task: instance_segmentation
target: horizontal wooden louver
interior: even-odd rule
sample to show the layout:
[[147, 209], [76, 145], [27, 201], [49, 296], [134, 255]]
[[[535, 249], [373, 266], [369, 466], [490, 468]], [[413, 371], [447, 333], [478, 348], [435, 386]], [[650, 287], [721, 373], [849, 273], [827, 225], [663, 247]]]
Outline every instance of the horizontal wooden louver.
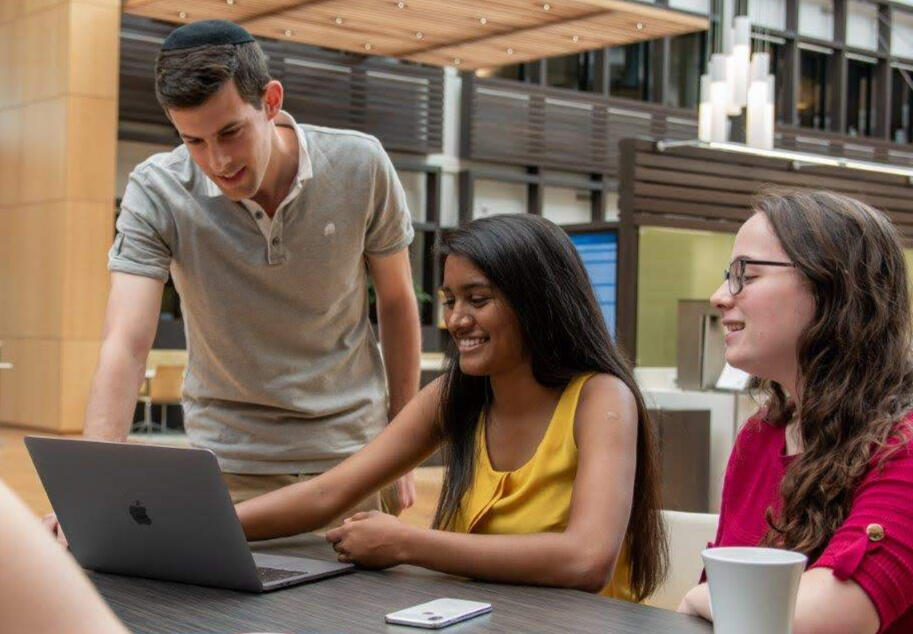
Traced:
[[507, 80], [479, 79], [464, 74], [464, 112], [468, 112], [468, 137], [464, 134], [464, 158], [517, 165], [532, 165], [570, 171], [616, 175], [618, 168], [618, 141], [623, 138], [692, 138], [696, 136], [696, 120], [693, 112], [623, 99], [603, 97], [576, 91], [549, 88]]
[[[697, 123], [695, 110], [674, 109], [647, 102], [601, 96], [578, 91], [553, 88], [503, 79], [478, 78], [465, 74], [463, 91], [465, 122], [463, 156], [469, 159], [525, 166], [536, 166], [572, 171], [602, 174], [612, 177], [618, 176], [618, 142], [627, 138], [655, 140], [684, 140], [697, 138]], [[913, 167], [913, 146], [896, 144], [863, 137], [849, 137], [833, 133], [788, 126], [777, 126], [775, 144], [777, 148]]]
[[[422, 154], [440, 153], [443, 145], [443, 73], [440, 69], [407, 64], [394, 64], [382, 60], [319, 50], [295, 43], [261, 40], [261, 45], [268, 56], [271, 74], [282, 82], [285, 89], [284, 107], [300, 122], [332, 127], [353, 129], [377, 136], [388, 151]], [[122, 23], [119, 116], [124, 121], [171, 127], [154, 96], [154, 62], [162, 40], [175, 26], [124, 14]]]
[[673, 147], [660, 152], [652, 142], [629, 140], [621, 144], [623, 160], [629, 165], [620, 183], [623, 221], [639, 226], [656, 226], [734, 232], [749, 215], [752, 197], [768, 189], [828, 189], [860, 199], [887, 213], [901, 233], [907, 246], [913, 245], [913, 188], [907, 178], [897, 175], [837, 167], [801, 166], [797, 169], [793, 161], [691, 147]]

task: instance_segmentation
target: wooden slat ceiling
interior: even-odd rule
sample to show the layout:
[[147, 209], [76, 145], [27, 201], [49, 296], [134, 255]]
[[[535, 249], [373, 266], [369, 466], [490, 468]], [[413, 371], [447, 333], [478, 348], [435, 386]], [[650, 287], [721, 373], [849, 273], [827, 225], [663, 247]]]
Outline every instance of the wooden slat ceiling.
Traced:
[[708, 29], [708, 20], [704, 17], [627, 0], [124, 0], [124, 12], [176, 23], [208, 19], [228, 19], [244, 26], [254, 35], [373, 55], [387, 56], [440, 66], [456, 65], [465, 70], [510, 64]]

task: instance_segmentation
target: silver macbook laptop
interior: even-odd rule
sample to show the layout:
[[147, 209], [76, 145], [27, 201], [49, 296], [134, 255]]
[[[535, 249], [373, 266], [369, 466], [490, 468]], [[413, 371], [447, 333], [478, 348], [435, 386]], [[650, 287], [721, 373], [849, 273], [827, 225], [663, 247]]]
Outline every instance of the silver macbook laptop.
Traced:
[[85, 569], [254, 592], [267, 591], [353, 571], [351, 564], [250, 552], [214, 454], [207, 450], [27, 436], [25, 443], [75, 558]]

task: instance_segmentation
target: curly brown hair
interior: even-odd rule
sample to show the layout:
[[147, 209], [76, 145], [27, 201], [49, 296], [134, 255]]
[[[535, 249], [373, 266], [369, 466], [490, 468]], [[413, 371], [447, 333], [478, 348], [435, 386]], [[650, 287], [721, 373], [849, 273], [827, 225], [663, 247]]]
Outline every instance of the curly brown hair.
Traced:
[[856, 488], [876, 456], [882, 461], [910, 435], [908, 425], [898, 425], [913, 408], [913, 355], [911, 351], [911, 312], [908, 277], [899, 235], [887, 217], [864, 203], [831, 191], [770, 193], [757, 200], [753, 209], [767, 218], [788, 256], [807, 280], [815, 301], [815, 315], [797, 345], [799, 379], [796, 398], [790, 398], [776, 381], [762, 381], [759, 385], [767, 397], [765, 419], [771, 424], [785, 426], [795, 416], [804, 451], [789, 466], [780, 487], [781, 512], [766, 511], [769, 531], [763, 542], [802, 552], [813, 562], [848, 516]]

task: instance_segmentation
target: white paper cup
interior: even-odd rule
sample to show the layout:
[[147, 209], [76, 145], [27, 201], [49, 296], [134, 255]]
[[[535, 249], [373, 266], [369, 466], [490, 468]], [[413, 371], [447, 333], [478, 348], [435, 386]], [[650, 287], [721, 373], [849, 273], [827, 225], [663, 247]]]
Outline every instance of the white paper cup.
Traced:
[[800, 578], [806, 567], [807, 557], [799, 553], [782, 549], [741, 547], [706, 548], [702, 554], [709, 587], [715, 634], [791, 634], [797, 594]]

